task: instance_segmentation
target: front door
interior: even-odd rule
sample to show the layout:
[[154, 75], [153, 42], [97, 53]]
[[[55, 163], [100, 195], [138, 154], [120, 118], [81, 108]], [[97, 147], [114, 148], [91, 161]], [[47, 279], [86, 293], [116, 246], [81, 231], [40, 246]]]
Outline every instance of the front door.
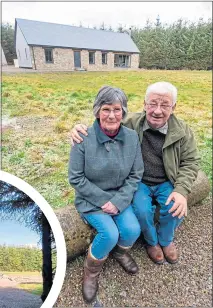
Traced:
[[80, 51], [74, 51], [74, 62], [75, 68], [80, 68], [81, 66], [81, 56]]

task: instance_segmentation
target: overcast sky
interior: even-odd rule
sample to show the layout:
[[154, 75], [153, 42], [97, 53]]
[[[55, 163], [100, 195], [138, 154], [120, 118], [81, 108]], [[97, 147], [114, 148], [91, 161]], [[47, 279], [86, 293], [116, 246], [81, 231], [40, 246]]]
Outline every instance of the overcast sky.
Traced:
[[212, 17], [212, 2], [128, 2], [48, 2], [25, 2], [2, 2], [2, 21], [14, 24], [15, 18], [19, 18], [65, 24], [79, 26], [81, 22], [83, 27], [91, 27], [95, 26], [99, 27], [104, 22], [107, 28], [111, 25], [114, 30], [121, 24], [127, 28], [131, 26], [143, 27], [148, 18], [151, 22], [155, 23], [158, 15], [160, 16], [160, 21], [163, 23], [171, 23], [180, 18], [192, 21], [197, 21], [201, 16], [205, 20]]
[[13, 219], [8, 219], [10, 220], [4, 220], [0, 222], [0, 245], [1, 245], [5, 244], [9, 246], [13, 245], [17, 246], [24, 245], [30, 245], [41, 246], [40, 241], [39, 243], [40, 238], [39, 234], [38, 234], [34, 231], [33, 231], [29, 228], [25, 227], [24, 225]]

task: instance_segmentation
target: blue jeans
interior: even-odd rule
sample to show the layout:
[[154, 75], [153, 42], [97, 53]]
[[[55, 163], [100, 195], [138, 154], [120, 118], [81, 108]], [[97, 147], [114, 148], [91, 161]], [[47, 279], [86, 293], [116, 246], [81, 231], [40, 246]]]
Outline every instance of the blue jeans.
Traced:
[[139, 223], [134, 213], [131, 205], [119, 214], [112, 216], [106, 213], [82, 213], [83, 218], [85, 218], [88, 223], [97, 230], [97, 234], [94, 239], [92, 243], [91, 250], [93, 256], [97, 259], [101, 259], [107, 256], [109, 253], [117, 244], [123, 247], [127, 247], [132, 246], [139, 236], [141, 231]]
[[[180, 224], [183, 220], [183, 216], [180, 220], [177, 216], [173, 217], [172, 216], [173, 213], [168, 212], [174, 203], [172, 200], [168, 205], [165, 205], [166, 201], [168, 197], [172, 192], [174, 188], [170, 181], [168, 181], [161, 184], [154, 186], [149, 186], [142, 183], [139, 184], [138, 189], [134, 196], [133, 203], [133, 208], [136, 215], [139, 221], [141, 228], [143, 234], [146, 241], [149, 245], [154, 246], [158, 244], [158, 243], [162, 246], [167, 246], [173, 241], [175, 230]], [[152, 204], [152, 199], [155, 198], [160, 206], [159, 222], [155, 228], [154, 221], [154, 217], [156, 206]]]

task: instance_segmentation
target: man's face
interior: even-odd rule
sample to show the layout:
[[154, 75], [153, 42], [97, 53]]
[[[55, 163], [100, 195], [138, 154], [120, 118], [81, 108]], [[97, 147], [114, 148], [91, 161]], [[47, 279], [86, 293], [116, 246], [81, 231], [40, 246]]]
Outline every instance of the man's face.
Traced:
[[146, 117], [148, 124], [152, 127], [156, 129], [162, 127], [166, 123], [170, 116], [173, 112], [175, 108], [175, 104], [173, 107], [172, 97], [171, 94], [161, 94], [151, 93], [148, 98], [148, 101], [144, 102], [144, 109], [146, 112]]

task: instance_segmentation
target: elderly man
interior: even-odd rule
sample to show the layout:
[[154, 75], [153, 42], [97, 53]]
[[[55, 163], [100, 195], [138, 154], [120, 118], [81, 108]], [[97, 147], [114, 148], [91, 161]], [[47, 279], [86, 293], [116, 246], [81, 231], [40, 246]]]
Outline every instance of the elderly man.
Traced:
[[[135, 130], [139, 136], [144, 164], [144, 172], [142, 180], [134, 197], [133, 202], [133, 207], [140, 224], [142, 232], [147, 243], [147, 254], [155, 263], [160, 264], [164, 263], [164, 258], [171, 263], [176, 263], [178, 259], [178, 253], [174, 241], [173, 243], [175, 230], [180, 224], [185, 216], [187, 216], [187, 195], [190, 193], [192, 185], [197, 176], [199, 160], [194, 137], [192, 131], [184, 121], [177, 119], [173, 113], [176, 105], [177, 95], [177, 88], [170, 83], [166, 82], [157, 82], [147, 87], [144, 103], [144, 111], [141, 113], [132, 113], [127, 116], [123, 122], [123, 125]], [[78, 124], [72, 129], [71, 136], [78, 144], [83, 139], [78, 135], [78, 131], [85, 134], [87, 129], [85, 125]], [[154, 220], [154, 216], [157, 202], [160, 206], [160, 210], [158, 223], [155, 227]]]

